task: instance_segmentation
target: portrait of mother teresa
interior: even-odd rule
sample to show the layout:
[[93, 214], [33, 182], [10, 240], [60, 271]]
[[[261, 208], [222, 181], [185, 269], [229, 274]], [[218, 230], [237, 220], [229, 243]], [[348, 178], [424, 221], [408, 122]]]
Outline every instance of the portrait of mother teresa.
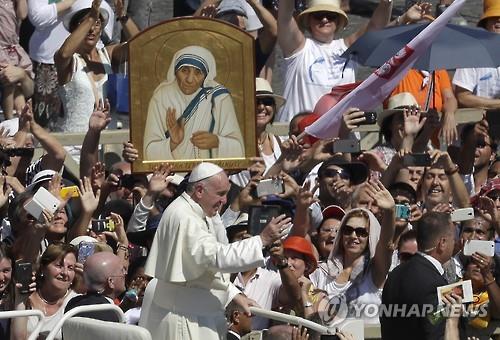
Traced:
[[227, 89], [215, 81], [216, 73], [216, 67], [215, 58], [209, 50], [199, 46], [188, 46], [176, 52], [169, 68], [166, 81], [162, 81], [155, 90], [149, 104], [144, 136], [144, 160], [193, 159], [244, 157], [245, 153], [242, 134], [237, 119], [231, 95]]

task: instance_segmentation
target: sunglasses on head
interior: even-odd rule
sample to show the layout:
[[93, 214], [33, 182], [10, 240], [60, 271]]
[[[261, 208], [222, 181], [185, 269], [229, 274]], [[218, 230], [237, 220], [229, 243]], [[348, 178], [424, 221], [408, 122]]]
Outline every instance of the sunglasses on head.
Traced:
[[334, 177], [339, 176], [341, 179], [348, 180], [350, 179], [350, 174], [344, 169], [325, 169], [322, 174], [324, 178], [325, 177]]
[[369, 236], [368, 230], [366, 228], [362, 227], [354, 227], [347, 225], [345, 225], [343, 229], [343, 234], [347, 236], [348, 235], [352, 235], [353, 232], [355, 232], [356, 236], [359, 237], [365, 238]]
[[257, 100], [257, 105], [263, 104], [265, 106], [273, 106], [275, 105], [275, 101], [274, 98], [270, 97], [257, 97], [256, 102]]
[[315, 12], [311, 13], [311, 16], [318, 21], [324, 19], [322, 18], [326, 18], [329, 21], [334, 21], [338, 18], [338, 14], [330, 12], [324, 11], [318, 11], [320, 12]]

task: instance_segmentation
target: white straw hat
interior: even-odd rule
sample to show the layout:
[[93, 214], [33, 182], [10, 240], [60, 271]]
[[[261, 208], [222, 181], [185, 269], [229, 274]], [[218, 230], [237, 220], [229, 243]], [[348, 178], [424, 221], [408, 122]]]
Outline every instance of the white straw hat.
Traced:
[[347, 26], [348, 22], [348, 17], [346, 13], [341, 9], [341, 0], [307, 0], [307, 9], [301, 12], [298, 16], [298, 21], [300, 25], [304, 28], [309, 28], [306, 25], [306, 19], [310, 13], [316, 12], [320, 12], [324, 11], [339, 14], [339, 18], [341, 18], [341, 21], [338, 26], [337, 31]]
[[256, 97], [273, 97], [276, 103], [276, 109], [280, 108], [286, 101], [287, 100], [283, 97], [279, 95], [274, 94], [273, 90], [271, 86], [267, 80], [262, 78], [256, 78]]
[[402, 113], [404, 109], [413, 106], [419, 106], [418, 102], [412, 94], [408, 92], [402, 92], [390, 97], [388, 101], [388, 109], [381, 112], [378, 117], [377, 122], [381, 127], [385, 119], [397, 113]]

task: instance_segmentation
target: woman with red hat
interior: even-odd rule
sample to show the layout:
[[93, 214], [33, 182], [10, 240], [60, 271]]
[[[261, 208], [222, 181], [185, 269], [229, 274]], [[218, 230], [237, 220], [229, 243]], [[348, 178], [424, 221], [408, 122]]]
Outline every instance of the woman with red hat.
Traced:
[[319, 302], [326, 296], [323, 292], [316, 290], [307, 277], [317, 268], [317, 260], [313, 251], [312, 245], [306, 238], [299, 236], [290, 236], [282, 243], [282, 253], [274, 256], [278, 268], [288, 267], [298, 281], [301, 288], [301, 299], [298, 301], [291, 301], [292, 299], [288, 293], [285, 285], [282, 285], [279, 291], [278, 300], [275, 308], [281, 312], [286, 312], [293, 310], [296, 315], [302, 315], [306, 318], [318, 312]]

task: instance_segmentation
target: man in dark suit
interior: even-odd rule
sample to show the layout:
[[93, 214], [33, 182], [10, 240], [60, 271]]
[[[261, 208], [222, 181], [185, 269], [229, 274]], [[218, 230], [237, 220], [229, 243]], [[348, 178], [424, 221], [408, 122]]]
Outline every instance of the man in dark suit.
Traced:
[[430, 212], [423, 215], [417, 226], [417, 240], [419, 252], [408, 261], [395, 268], [389, 275], [384, 287], [382, 297], [383, 310], [380, 318], [382, 335], [383, 340], [411, 340], [444, 339], [446, 321], [444, 319], [433, 325], [426, 316], [434, 312], [438, 303], [436, 288], [448, 284], [443, 276], [444, 272], [442, 265], [451, 259], [455, 242], [455, 229], [448, 214], [435, 212]]
[[238, 340], [246, 334], [251, 332], [251, 318], [245, 314], [244, 309], [240, 306], [232, 301], [226, 306], [225, 315], [227, 320], [229, 324], [228, 327], [227, 340]]

